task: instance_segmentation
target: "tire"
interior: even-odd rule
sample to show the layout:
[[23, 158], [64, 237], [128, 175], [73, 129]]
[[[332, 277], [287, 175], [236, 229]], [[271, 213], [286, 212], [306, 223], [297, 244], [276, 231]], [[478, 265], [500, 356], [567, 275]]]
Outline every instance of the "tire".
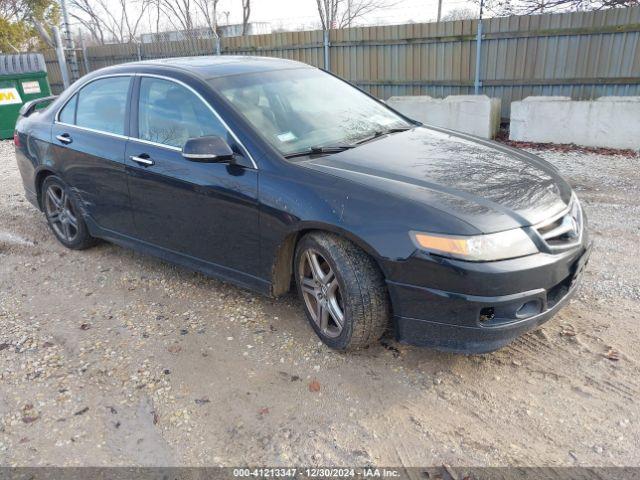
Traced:
[[88, 248], [96, 244], [96, 239], [90, 235], [86, 224], [83, 218], [77, 202], [70, 188], [58, 177], [50, 174], [43, 182], [41, 190], [41, 203], [50, 228], [60, 243], [69, 249], [80, 250]]
[[349, 241], [336, 235], [323, 232], [313, 232], [304, 236], [297, 245], [294, 263], [294, 272], [298, 293], [303, 303], [306, 315], [312, 327], [318, 336], [328, 347], [338, 350], [353, 350], [366, 347], [378, 341], [386, 330], [390, 314], [390, 304], [383, 276], [371, 257]]

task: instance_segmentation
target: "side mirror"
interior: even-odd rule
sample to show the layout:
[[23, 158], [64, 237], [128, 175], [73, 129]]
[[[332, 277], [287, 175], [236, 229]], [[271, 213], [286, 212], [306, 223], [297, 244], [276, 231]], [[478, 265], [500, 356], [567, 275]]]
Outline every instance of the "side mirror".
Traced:
[[200, 162], [228, 162], [233, 163], [234, 153], [225, 140], [218, 136], [202, 136], [204, 137], [191, 138], [187, 140], [182, 149], [182, 156], [189, 161]]

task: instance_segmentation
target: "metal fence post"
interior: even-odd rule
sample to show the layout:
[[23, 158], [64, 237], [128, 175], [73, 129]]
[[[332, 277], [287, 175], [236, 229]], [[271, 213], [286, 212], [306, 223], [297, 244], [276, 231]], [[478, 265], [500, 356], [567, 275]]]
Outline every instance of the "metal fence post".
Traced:
[[81, 30], [79, 33], [83, 59], [83, 61], [85, 69], [85, 74], [87, 74], [91, 71], [90, 69], [90, 65], [86, 47], [83, 35]]
[[136, 48], [138, 62], [142, 60], [142, 49], [141, 42], [137, 41], [136, 42]]
[[474, 90], [474, 94], [478, 95], [480, 91], [481, 85], [480, 75], [481, 65], [482, 41], [482, 19], [479, 19], [478, 22], [476, 44], [476, 65], [475, 69]]
[[323, 37], [324, 59], [324, 69], [328, 71], [330, 71], [331, 67], [330, 66], [330, 48], [329, 31], [330, 30], [327, 29], [323, 30]]
[[60, 33], [59, 29], [54, 25], [53, 30], [55, 41], [57, 58], [61, 74], [64, 89], [69, 88], [69, 76], [67, 68], [64, 50]]
[[214, 37], [215, 47], [215, 55], [221, 55], [221, 40], [218, 34], [215, 30], [215, 28], [211, 30]]
[[482, 20], [483, 12], [484, 0], [480, 0], [480, 9], [477, 29], [476, 48], [476, 63], [474, 85], [474, 94], [477, 95], [480, 93], [481, 83], [481, 65], [482, 43], [483, 27]]

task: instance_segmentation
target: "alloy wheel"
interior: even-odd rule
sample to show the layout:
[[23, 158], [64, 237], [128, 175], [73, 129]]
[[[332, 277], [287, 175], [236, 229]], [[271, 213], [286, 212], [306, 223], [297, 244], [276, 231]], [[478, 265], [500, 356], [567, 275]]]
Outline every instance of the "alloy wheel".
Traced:
[[342, 297], [339, 284], [335, 274], [326, 259], [318, 252], [312, 249], [307, 249], [302, 255], [299, 264], [299, 279], [304, 301], [311, 317], [323, 334], [332, 338], [338, 337], [342, 332], [344, 325], [344, 310]]
[[67, 242], [70, 243], [74, 241], [78, 235], [78, 221], [70, 197], [62, 186], [53, 184], [47, 188], [45, 196], [45, 206], [47, 217], [56, 234]]

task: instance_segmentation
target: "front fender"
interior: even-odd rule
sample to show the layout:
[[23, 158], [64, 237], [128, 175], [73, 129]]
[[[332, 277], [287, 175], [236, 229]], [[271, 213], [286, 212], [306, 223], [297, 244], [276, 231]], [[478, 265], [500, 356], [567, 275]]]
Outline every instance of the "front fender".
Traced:
[[442, 213], [426, 205], [415, 202], [341, 178], [291, 163], [283, 173], [261, 172], [259, 183], [261, 253], [260, 271], [265, 279], [281, 278], [290, 266], [296, 242], [302, 234], [313, 229], [332, 232], [351, 241], [372, 257], [386, 276], [384, 265], [388, 261], [406, 260], [415, 252], [416, 248], [409, 234], [410, 230], [423, 230], [425, 225], [442, 223]]

